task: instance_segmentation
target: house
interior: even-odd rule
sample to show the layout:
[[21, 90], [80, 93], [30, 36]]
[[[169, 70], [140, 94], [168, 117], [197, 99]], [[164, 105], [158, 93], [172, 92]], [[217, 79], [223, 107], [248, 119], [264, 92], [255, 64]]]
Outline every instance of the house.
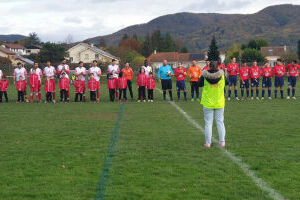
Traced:
[[13, 43], [3, 42], [1, 45], [2, 47], [7, 49], [17, 54], [22, 55], [26, 55], [26, 48], [24, 46], [17, 44]]
[[35, 63], [29, 59], [25, 58], [14, 52], [9, 50], [10, 49], [5, 48], [1, 46], [0, 47], [0, 57], [4, 57], [9, 59], [10, 60], [11, 60], [13, 66], [16, 66], [18, 62], [20, 62], [25, 65], [32, 65]]
[[29, 45], [26, 49], [26, 55], [38, 54], [40, 51], [42, 47], [43, 46], [35, 45], [31, 45], [30, 47]]
[[77, 62], [82, 61], [85, 63], [91, 63], [94, 61], [92, 60], [97, 60], [99, 62], [104, 62], [102, 63], [111, 62], [112, 59], [117, 59], [115, 60], [119, 61], [119, 58], [116, 57], [107, 52], [102, 50], [98, 48], [93, 45], [90, 45], [86, 43], [79, 43], [68, 50], [68, 58], [66, 59], [69, 59], [71, 63], [79, 63]]
[[167, 60], [169, 64], [170, 65], [174, 68], [177, 68], [179, 63], [181, 62], [185, 68], [189, 67], [192, 63], [193, 59], [197, 61], [197, 66], [198, 64], [201, 68], [205, 66], [205, 63], [206, 57], [205, 53], [188, 53], [168, 52], [164, 52], [158, 53], [154, 52], [154, 53], [150, 55], [147, 59], [148, 61], [155, 70], [155, 68], [158, 69], [163, 64], [163, 60]]
[[286, 46], [280, 46], [278, 47], [261, 47], [261, 51], [262, 53], [271, 64], [271, 65], [273, 68], [276, 64], [277, 59], [281, 58], [283, 56], [288, 54], [289, 52], [289, 48]]

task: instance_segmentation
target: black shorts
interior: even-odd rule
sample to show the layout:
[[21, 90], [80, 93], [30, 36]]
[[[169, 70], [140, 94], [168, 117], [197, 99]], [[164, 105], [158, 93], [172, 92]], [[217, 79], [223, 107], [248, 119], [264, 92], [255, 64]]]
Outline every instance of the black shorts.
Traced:
[[162, 88], [162, 90], [171, 90], [172, 88], [172, 80], [170, 79], [168, 80], [161, 80]]

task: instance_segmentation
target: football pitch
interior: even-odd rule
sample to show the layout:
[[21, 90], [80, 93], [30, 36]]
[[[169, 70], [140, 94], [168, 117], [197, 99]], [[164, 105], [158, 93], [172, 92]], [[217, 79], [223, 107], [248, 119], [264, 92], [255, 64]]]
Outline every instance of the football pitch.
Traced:
[[[110, 103], [104, 79], [101, 85], [101, 104], [82, 103], [58, 104], [16, 104], [16, 94], [14, 86], [10, 86], [9, 92], [10, 103], [0, 103], [0, 200], [145, 200], [243, 200], [300, 199], [300, 89], [297, 90], [298, 100], [272, 100], [226, 101], [225, 115], [226, 137], [226, 150], [219, 149], [216, 143], [209, 149], [203, 147], [204, 136], [201, 130], [204, 125], [202, 106], [197, 102], [183, 101], [171, 103], [162, 101], [162, 96], [159, 90], [155, 90], [154, 103], [139, 103], [130, 101], [126, 103]], [[218, 138], [215, 126], [213, 132], [214, 138]], [[134, 86], [135, 98], [138, 90]], [[176, 94], [174, 88], [173, 95], [175, 100]], [[75, 95], [71, 92], [71, 101]], [[228, 156], [228, 151], [233, 157]]]

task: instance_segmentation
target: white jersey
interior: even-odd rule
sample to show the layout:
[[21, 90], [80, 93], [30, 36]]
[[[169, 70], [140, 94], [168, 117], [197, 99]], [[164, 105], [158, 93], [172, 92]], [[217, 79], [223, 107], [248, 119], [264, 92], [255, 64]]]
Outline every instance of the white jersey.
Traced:
[[36, 68], [36, 69], [35, 68], [31, 68], [30, 71], [30, 75], [34, 74], [33, 73], [33, 69], [35, 69], [36, 71], [36, 74], [38, 75], [40, 82], [42, 79], [43, 73], [41, 69], [40, 68]]
[[0, 71], [0, 81], [2, 79], [3, 75], [3, 73], [1, 69]]
[[94, 74], [94, 78], [98, 81], [100, 80], [100, 77], [102, 73], [100, 68], [96, 66], [95, 68], [94, 66], [89, 69], [89, 73], [92, 74], [90, 73]]
[[44, 75], [47, 77], [51, 77], [49, 78], [54, 79], [55, 74], [56, 76], [56, 71], [54, 67], [52, 66], [48, 67], [45, 67], [44, 70]]
[[119, 75], [117, 74], [121, 71], [120, 70], [118, 65], [109, 65], [107, 71], [107, 73], [111, 74], [112, 73], [114, 78], [118, 78]]
[[150, 77], [150, 72], [152, 72], [152, 67], [150, 66], [143, 66], [141, 67], [145, 70], [145, 74], [148, 76], [146, 77]]
[[27, 72], [25, 68], [23, 67], [21, 68], [16, 68], [14, 71], [14, 76], [16, 81], [19, 81], [19, 77], [22, 76], [23, 80], [26, 80], [27, 74]]
[[67, 65], [62, 65], [62, 64], [58, 66], [57, 69], [58, 72], [61, 72], [59, 76], [60, 79], [62, 76], [61, 74], [64, 72], [66, 73], [65, 77], [69, 79], [68, 72], [69, 74], [69, 69], [70, 69], [68, 65], [66, 64]]
[[[84, 67], [79, 67], [75, 68], [75, 74], [77, 77], [80, 73], [82, 76], [81, 80], [84, 81], [85, 81], [85, 78], [87, 74], [86, 68]], [[78, 80], [78, 78], [75, 79]]]

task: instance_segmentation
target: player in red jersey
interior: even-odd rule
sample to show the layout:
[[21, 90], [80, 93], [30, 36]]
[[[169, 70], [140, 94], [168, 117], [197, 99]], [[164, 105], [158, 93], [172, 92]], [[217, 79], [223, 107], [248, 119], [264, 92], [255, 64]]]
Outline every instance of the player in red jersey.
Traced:
[[256, 88], [256, 99], [259, 99], [259, 87], [260, 79], [259, 79], [261, 75], [261, 70], [259, 66], [257, 65], [257, 61], [254, 61], [252, 67], [250, 69], [251, 85], [251, 99], [253, 99], [253, 94], [255, 86]]
[[277, 64], [275, 65], [273, 71], [274, 69], [275, 79], [275, 98], [277, 98], [277, 91], [279, 86], [280, 88], [281, 97], [283, 100], [284, 96], [283, 91], [284, 90], [283, 86], [284, 88], [284, 76], [286, 73], [286, 67], [282, 64], [282, 60], [281, 59], [277, 59]]
[[300, 70], [300, 66], [298, 64], [297, 66], [297, 61], [294, 60], [291, 64], [287, 65], [286, 70], [287, 68], [288, 74], [287, 72], [288, 78], [288, 95], [287, 99], [290, 99], [290, 91], [292, 87], [292, 98], [295, 99], [296, 99], [295, 95], [296, 83], [298, 74], [298, 70]]
[[269, 62], [266, 62], [264, 67], [262, 69], [262, 74], [263, 78], [262, 83], [262, 100], [264, 99], [265, 91], [266, 88], [268, 88], [268, 98], [271, 99], [271, 94], [272, 82], [272, 78], [274, 71], [273, 73], [273, 68], [271, 67]]
[[237, 76], [239, 72], [239, 66], [236, 62], [236, 58], [234, 56], [232, 59], [232, 62], [227, 65], [227, 72], [229, 76], [229, 81], [228, 96], [228, 100], [230, 100], [231, 96], [231, 91], [233, 85], [234, 87], [235, 96], [236, 100], [240, 100], [238, 99], [237, 84]]
[[239, 73], [240, 77], [240, 81], [241, 95], [242, 96], [241, 100], [244, 100], [244, 88], [246, 88], [247, 94], [247, 99], [249, 99], [249, 83], [250, 73], [250, 69], [247, 65], [247, 62], [243, 62], [243, 64], [241, 68], [240, 69]]
[[186, 102], [187, 98], [186, 87], [185, 82], [185, 78], [187, 75], [186, 69], [183, 67], [182, 63], [179, 63], [179, 64], [178, 68], [175, 69], [174, 74], [176, 78], [176, 82], [177, 94], [178, 100], [180, 100], [180, 92], [183, 91], [184, 93], [184, 99]]
[[206, 64], [202, 70], [202, 71], [209, 70], [210, 69], [209, 65], [210, 67], [210, 60], [209, 62], [207, 59]]

